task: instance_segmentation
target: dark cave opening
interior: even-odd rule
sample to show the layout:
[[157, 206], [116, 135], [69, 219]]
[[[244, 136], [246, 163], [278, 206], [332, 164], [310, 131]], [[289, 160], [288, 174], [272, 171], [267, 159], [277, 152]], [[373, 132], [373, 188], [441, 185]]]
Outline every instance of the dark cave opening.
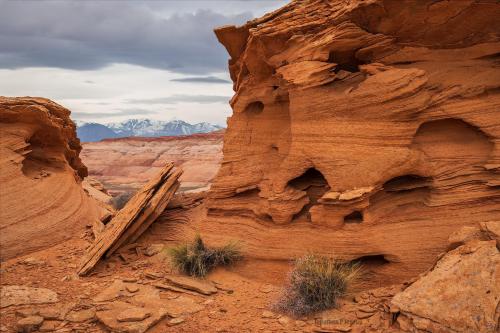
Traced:
[[347, 51], [330, 51], [329, 55], [328, 62], [337, 64], [337, 65], [332, 72], [337, 73], [342, 70], [347, 71], [353, 73], [360, 72], [359, 65], [365, 64], [354, 56], [355, 50], [349, 50]]
[[384, 191], [390, 192], [407, 191], [420, 188], [425, 188], [429, 186], [431, 182], [430, 178], [420, 176], [412, 174], [407, 174], [409, 175], [404, 175], [395, 177], [389, 180], [383, 184]]
[[303, 207], [301, 211], [294, 216], [293, 219], [300, 218], [306, 216], [310, 221], [310, 216], [309, 211], [312, 206], [316, 204], [323, 195], [330, 190], [328, 183], [325, 178], [321, 172], [314, 168], [310, 168], [301, 175], [289, 181], [288, 185], [298, 190], [305, 191], [309, 199], [309, 203]]
[[363, 221], [363, 213], [360, 211], [356, 210], [349, 214], [344, 217], [344, 223], [362, 223]]
[[380, 255], [369, 255], [360, 257], [354, 260], [351, 262], [356, 263], [368, 268], [379, 267], [383, 265], [389, 264], [390, 262], [391, 261], [387, 260], [383, 254], [378, 254]]
[[256, 115], [262, 113], [263, 109], [264, 109], [264, 105], [263, 103], [259, 101], [254, 101], [256, 102], [251, 102], [251, 103], [247, 105], [244, 112], [251, 115]]

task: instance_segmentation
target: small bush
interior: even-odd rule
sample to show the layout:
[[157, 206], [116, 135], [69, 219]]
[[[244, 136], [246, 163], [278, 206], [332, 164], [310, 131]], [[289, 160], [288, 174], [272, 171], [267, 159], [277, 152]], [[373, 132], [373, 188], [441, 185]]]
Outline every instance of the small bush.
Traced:
[[197, 235], [191, 244], [186, 244], [170, 249], [169, 253], [175, 266], [181, 271], [189, 275], [199, 277], [203, 277], [212, 269], [217, 266], [221, 265], [225, 266], [230, 265], [242, 258], [238, 243], [231, 243], [219, 248], [210, 248], [206, 247], [201, 237]]
[[360, 274], [360, 265], [357, 263], [342, 263], [326, 257], [313, 255], [306, 255], [296, 261], [294, 269], [290, 273], [288, 283], [274, 307], [275, 310], [289, 314], [296, 317], [335, 307], [338, 298], [345, 296], [351, 284]]

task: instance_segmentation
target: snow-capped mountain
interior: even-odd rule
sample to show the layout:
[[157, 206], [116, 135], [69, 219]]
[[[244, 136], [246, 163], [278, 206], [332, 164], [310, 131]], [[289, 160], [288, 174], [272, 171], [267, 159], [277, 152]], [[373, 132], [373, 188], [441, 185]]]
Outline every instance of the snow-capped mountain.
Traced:
[[[78, 124], [77, 132], [82, 141], [99, 141], [105, 138], [136, 136], [148, 137], [188, 135], [198, 133], [206, 133], [222, 129], [224, 127], [205, 122], [194, 124], [190, 124], [184, 121], [180, 120], [165, 121], [146, 119], [130, 119], [125, 121], [112, 123], [102, 124], [90, 123]], [[102, 127], [99, 127], [99, 131], [92, 135], [93, 129], [98, 129], [97, 125], [105, 127], [110, 131], [104, 131]], [[108, 136], [103, 137], [103, 133], [107, 133]]]

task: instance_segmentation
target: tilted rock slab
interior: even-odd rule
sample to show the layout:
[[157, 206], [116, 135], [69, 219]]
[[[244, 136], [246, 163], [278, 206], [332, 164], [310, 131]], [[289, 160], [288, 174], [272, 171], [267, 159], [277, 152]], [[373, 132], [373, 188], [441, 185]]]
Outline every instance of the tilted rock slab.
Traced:
[[496, 247], [496, 241], [473, 241], [451, 251], [441, 258], [433, 268], [402, 292], [394, 296], [392, 304], [400, 309], [401, 314], [398, 320], [405, 330], [413, 327], [428, 332], [466, 332], [493, 333], [499, 331], [500, 281], [500, 253]]
[[123, 245], [135, 242], [166, 208], [168, 203], [178, 189], [179, 185], [178, 179], [183, 171], [174, 167], [173, 163], [169, 163], [139, 191], [138, 191], [106, 226], [106, 229], [97, 235], [94, 242], [82, 259], [78, 272], [81, 276], [87, 274], [95, 266], [102, 256], [106, 255], [108, 257]]
[[233, 111], [224, 140], [222, 165], [211, 189], [207, 220], [190, 227], [201, 232], [210, 244], [223, 244], [229, 239], [241, 239], [248, 259], [285, 261], [311, 251], [348, 260], [358, 259], [370, 268], [365, 283], [369, 287], [402, 282], [428, 269], [437, 255], [446, 249], [448, 236], [460, 227], [496, 219], [500, 208], [500, 68], [498, 64], [500, 26], [496, 22], [500, 14], [500, 5], [486, 1], [430, 1], [371, 0], [333, 1], [302, 0], [293, 2], [276, 11], [238, 27], [227, 26], [216, 29], [216, 35], [230, 55], [229, 66], [235, 94], [231, 101]]
[[76, 127], [71, 119], [69, 110], [47, 99], [26, 97], [18, 98], [0, 97], [0, 242], [2, 247], [0, 259], [4, 260], [52, 246], [70, 238], [83, 231], [86, 224], [92, 224], [105, 211], [104, 207], [88, 196], [82, 188], [82, 179], [87, 176], [87, 169], [80, 160], [79, 154], [82, 148], [76, 134]]

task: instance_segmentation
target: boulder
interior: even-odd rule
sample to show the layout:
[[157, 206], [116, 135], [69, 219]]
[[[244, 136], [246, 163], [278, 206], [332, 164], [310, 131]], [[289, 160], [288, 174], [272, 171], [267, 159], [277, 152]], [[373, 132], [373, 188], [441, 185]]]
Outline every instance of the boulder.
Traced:
[[395, 295], [392, 301], [392, 305], [398, 308], [400, 313], [398, 320], [408, 330], [412, 327], [425, 331], [436, 332], [467, 332], [490, 333], [498, 332], [499, 318], [498, 305], [500, 301], [500, 253], [496, 247], [495, 241], [472, 241], [449, 252], [440, 259], [433, 268], [410, 285], [403, 291]]

